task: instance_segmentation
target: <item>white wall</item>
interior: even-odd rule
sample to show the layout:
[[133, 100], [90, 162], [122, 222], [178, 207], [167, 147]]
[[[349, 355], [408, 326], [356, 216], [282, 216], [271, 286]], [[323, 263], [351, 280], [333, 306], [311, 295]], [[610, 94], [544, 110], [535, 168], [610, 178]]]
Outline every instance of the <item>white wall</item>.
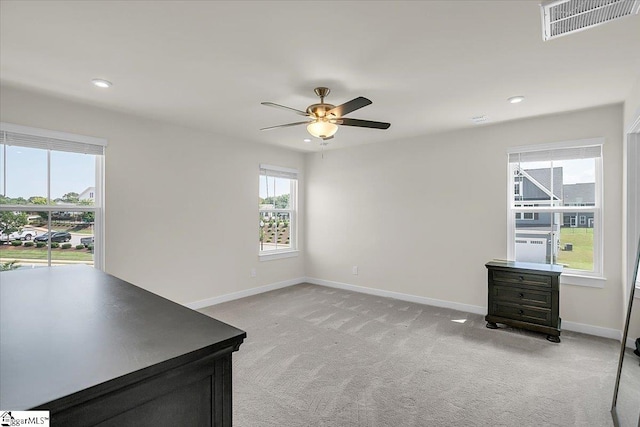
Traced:
[[[622, 105], [617, 105], [470, 129], [398, 142], [367, 145], [349, 149], [307, 155], [262, 145], [256, 145], [5, 86], [1, 87], [0, 121], [107, 138], [106, 175], [106, 271], [178, 302], [187, 303], [306, 276], [471, 305], [486, 306], [486, 271], [483, 264], [493, 258], [506, 258], [506, 148], [513, 146], [605, 136], [605, 274], [608, 280], [604, 289], [563, 285], [561, 292], [562, 320], [621, 330], [622, 182]], [[306, 256], [259, 263], [256, 251], [256, 213], [258, 164], [262, 162], [304, 170], [300, 196], [301, 244]], [[250, 279], [249, 270], [255, 266], [259, 277]], [[353, 264], [360, 268], [357, 276], [350, 274]]]
[[[302, 154], [273, 147], [245, 143], [225, 137], [183, 128], [4, 86], [0, 90], [0, 120], [16, 124], [106, 138], [109, 144], [106, 151], [106, 250], [105, 271], [180, 303], [188, 303], [304, 276], [304, 257], [298, 257], [259, 263], [257, 254], [258, 242], [258, 164], [264, 163], [302, 169], [305, 163]], [[304, 197], [300, 197], [301, 226], [304, 230]], [[251, 267], [257, 268], [257, 278], [250, 278]]]
[[[307, 276], [321, 279], [470, 305], [487, 307], [487, 291], [485, 262], [495, 258], [506, 259], [507, 164], [506, 149], [513, 146], [600, 137], [605, 137], [604, 156], [604, 271], [607, 281], [603, 289], [563, 285], [561, 291], [561, 316], [564, 321], [621, 330], [622, 182], [622, 104], [592, 109], [480, 127], [392, 143], [381, 143], [325, 152], [323, 160], [318, 154], [307, 155], [306, 164], [307, 191]], [[359, 275], [352, 275], [353, 265], [359, 266]]]

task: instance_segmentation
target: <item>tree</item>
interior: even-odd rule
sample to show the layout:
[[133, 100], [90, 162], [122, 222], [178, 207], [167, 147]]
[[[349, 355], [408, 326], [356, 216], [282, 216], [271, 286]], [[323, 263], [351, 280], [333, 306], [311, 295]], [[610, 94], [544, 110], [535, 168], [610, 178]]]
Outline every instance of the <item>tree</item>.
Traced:
[[12, 198], [1, 195], [0, 196], [0, 205], [23, 205], [27, 204], [27, 200], [22, 197]]
[[[83, 222], [89, 223], [93, 223], [95, 220], [95, 212], [82, 212], [81, 214], [81, 218]], [[94, 205], [94, 201], [90, 199], [81, 199], [83, 200], [78, 200], [77, 204], [83, 206], [92, 206]]]
[[279, 209], [284, 209], [289, 207], [289, 194], [284, 194], [279, 196], [273, 197], [268, 197], [263, 200], [263, 204], [275, 205], [274, 206], [274, 208]]
[[61, 199], [62, 202], [66, 203], [75, 204], [79, 202], [79, 194], [74, 192], [70, 192], [65, 194], [64, 194]]
[[8, 211], [2, 211], [0, 214], [0, 230], [2, 230], [2, 233], [8, 235], [19, 230], [28, 223], [28, 217], [26, 213], [16, 213]]
[[47, 199], [46, 197], [38, 196], [33, 196], [28, 199], [28, 203], [38, 205], [47, 205]]

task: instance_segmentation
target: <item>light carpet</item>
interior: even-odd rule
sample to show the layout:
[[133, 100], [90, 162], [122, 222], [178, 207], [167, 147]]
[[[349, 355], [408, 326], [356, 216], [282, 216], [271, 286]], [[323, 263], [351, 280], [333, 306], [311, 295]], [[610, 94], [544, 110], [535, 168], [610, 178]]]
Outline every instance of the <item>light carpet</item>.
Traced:
[[233, 357], [233, 383], [234, 427], [343, 426], [612, 426], [610, 408], [616, 373], [619, 345], [617, 341], [563, 331], [560, 345], [547, 341], [545, 335], [506, 327], [496, 330], [486, 329], [484, 316], [308, 284], [302, 284], [205, 308], [199, 311], [247, 331], [247, 339]]

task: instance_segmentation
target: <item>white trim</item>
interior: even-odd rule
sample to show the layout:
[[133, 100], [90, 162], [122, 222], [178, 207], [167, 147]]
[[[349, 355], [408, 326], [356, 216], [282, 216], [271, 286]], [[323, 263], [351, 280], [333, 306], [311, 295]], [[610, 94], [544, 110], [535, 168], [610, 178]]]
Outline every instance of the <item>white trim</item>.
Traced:
[[[604, 208], [603, 204], [604, 184], [603, 164], [605, 138], [598, 137], [588, 139], [522, 146], [509, 147], [507, 150], [508, 172], [507, 186], [510, 190], [508, 191], [507, 214], [507, 259], [516, 260], [516, 247], [515, 240], [517, 232], [514, 212], [521, 212], [576, 213], [575, 220], [575, 227], [579, 223], [578, 213], [593, 212], [594, 216], [593, 251], [593, 271], [572, 270], [568, 274], [590, 275], [590, 273], [601, 278], [604, 273]], [[524, 172], [517, 163], [510, 161], [510, 154], [583, 147], [600, 146], [600, 156], [595, 159], [595, 206], [540, 206], [536, 207], [518, 206], [530, 201], [518, 201], [514, 200], [513, 190], [515, 171]], [[605, 285], [587, 281], [570, 279], [566, 284], [571, 284], [594, 287], [603, 287]], [[552, 160], [551, 169], [552, 175], [554, 166]], [[560, 227], [564, 225], [564, 219], [561, 220]], [[526, 176], [527, 179], [533, 180], [533, 178]], [[551, 192], [550, 197], [556, 197]], [[553, 185], [553, 178], [550, 183]]]
[[[640, 191], [640, 175], [638, 169], [640, 166], [640, 114], [625, 136], [626, 142], [626, 234], [626, 266], [624, 291], [625, 301], [630, 293], [630, 288], [635, 267], [637, 246], [640, 235], [640, 198], [638, 194]], [[639, 292], [635, 292], [635, 296], [640, 297]]]
[[218, 304], [243, 298], [283, 288], [303, 283], [305, 282], [305, 277], [300, 277], [270, 284], [232, 293], [184, 304], [183, 305], [194, 310]]
[[51, 138], [94, 145], [107, 146], [107, 139], [58, 131], [36, 128], [20, 125], [3, 122], [0, 122], [0, 131], [12, 132], [17, 133], [46, 138]]
[[640, 115], [638, 115], [634, 121], [629, 127], [625, 133], [625, 134], [640, 133]]
[[635, 343], [635, 338], [630, 338], [628, 337], [626, 341], [626, 347], [631, 348], [629, 349], [634, 349], [636, 348]]
[[575, 274], [564, 272], [560, 277], [560, 285], [569, 285], [589, 287], [598, 288], [604, 288], [607, 279], [603, 277], [597, 276], [589, 276], [581, 274]]
[[282, 172], [296, 174], [300, 174], [299, 170], [296, 169], [277, 166], [265, 164], [259, 164], [259, 168], [262, 169], [272, 170]]
[[613, 339], [620, 342], [622, 338], [622, 331], [620, 330], [590, 325], [562, 320], [561, 325], [562, 330], [565, 331], [577, 332], [600, 337]]
[[579, 140], [561, 141], [549, 143], [538, 144], [509, 147], [506, 152], [510, 154], [550, 150], [579, 147], [583, 147], [600, 145], [604, 145], [605, 141], [605, 137], [592, 138]]
[[299, 250], [286, 250], [288, 251], [276, 252], [268, 253], [264, 252], [258, 255], [259, 257], [259, 261], [261, 262], [265, 261], [269, 261], [277, 259], [281, 259], [295, 257], [299, 256]]
[[487, 313], [487, 308], [483, 306], [478, 306], [436, 299], [419, 296], [384, 290], [359, 286], [345, 283], [326, 280], [317, 278], [307, 277], [305, 282], [313, 284], [320, 285], [350, 291], [372, 295], [400, 300], [432, 306], [441, 307], [471, 313], [483, 315]]
[[[487, 307], [460, 303], [389, 291], [311, 277], [300, 277], [245, 290], [184, 304], [183, 305], [194, 310], [259, 294], [300, 284], [307, 283], [360, 293], [416, 303], [425, 305], [445, 308], [474, 314], [483, 315], [487, 313]], [[623, 331], [614, 329], [566, 321], [562, 321], [562, 330], [577, 332], [621, 341]], [[626, 345], [630, 346], [629, 339]]]

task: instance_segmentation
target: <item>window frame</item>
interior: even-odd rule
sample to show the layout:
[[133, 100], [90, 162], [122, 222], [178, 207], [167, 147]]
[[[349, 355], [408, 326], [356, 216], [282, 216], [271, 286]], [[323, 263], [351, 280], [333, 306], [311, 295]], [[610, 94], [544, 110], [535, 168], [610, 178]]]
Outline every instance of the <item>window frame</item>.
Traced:
[[[53, 203], [50, 192], [51, 178], [51, 152], [64, 151], [49, 147], [38, 147], [47, 152], [47, 205], [0, 205], [0, 211], [25, 212], [39, 211], [49, 213], [47, 223], [48, 231], [52, 229], [51, 213], [56, 212], [94, 212], [94, 238], [93, 267], [99, 270], [104, 270], [105, 257], [104, 252], [105, 245], [104, 238], [105, 234], [104, 229], [104, 180], [106, 139], [26, 126], [8, 123], [0, 121], [0, 132], [18, 134], [26, 137], [45, 138], [56, 140], [62, 143], [74, 143], [94, 147], [101, 147], [102, 154], [88, 153], [95, 156], [95, 185], [94, 204], [90, 206], [67, 204], [60, 205]], [[51, 248], [48, 248], [47, 265], [49, 268], [52, 262], [51, 255]], [[5, 140], [0, 140], [0, 144], [9, 145]], [[7, 167], [5, 163], [2, 167], [6, 174]], [[30, 147], [30, 145], [12, 144], [18, 146]], [[71, 152], [82, 153], [81, 151], [65, 150]], [[6, 186], [6, 175], [2, 179]], [[2, 193], [6, 192], [2, 188]]]
[[277, 216], [280, 213], [289, 213], [289, 247], [265, 251], [258, 244], [258, 255], [260, 261], [265, 261], [298, 256], [299, 251], [298, 246], [298, 193], [300, 172], [296, 169], [266, 164], [260, 164], [258, 177], [259, 181], [258, 192], [260, 188], [260, 181], [265, 175], [262, 171], [272, 171], [273, 175], [266, 174], [266, 176], [285, 178], [290, 180], [289, 209], [275, 208], [262, 208], [258, 205], [258, 214], [259, 218], [263, 213], [271, 213]]
[[[507, 150], [507, 236], [507, 259], [516, 260], [515, 244], [516, 232], [516, 224], [515, 213], [520, 212], [523, 218], [525, 212], [560, 214], [562, 219], [565, 213], [575, 213], [577, 223], [579, 213], [593, 213], [594, 230], [593, 243], [593, 271], [565, 268], [560, 283], [602, 288], [606, 279], [604, 275], [603, 232], [604, 219], [603, 194], [603, 172], [604, 138], [593, 138], [588, 139], [512, 147]], [[515, 206], [514, 199], [514, 184], [515, 170], [514, 165], [509, 159], [511, 155], [519, 153], [530, 153], [538, 151], [558, 150], [576, 148], [595, 147], [600, 146], [600, 156], [595, 158], [595, 206], [542, 206], [538, 205], [533, 207]]]

